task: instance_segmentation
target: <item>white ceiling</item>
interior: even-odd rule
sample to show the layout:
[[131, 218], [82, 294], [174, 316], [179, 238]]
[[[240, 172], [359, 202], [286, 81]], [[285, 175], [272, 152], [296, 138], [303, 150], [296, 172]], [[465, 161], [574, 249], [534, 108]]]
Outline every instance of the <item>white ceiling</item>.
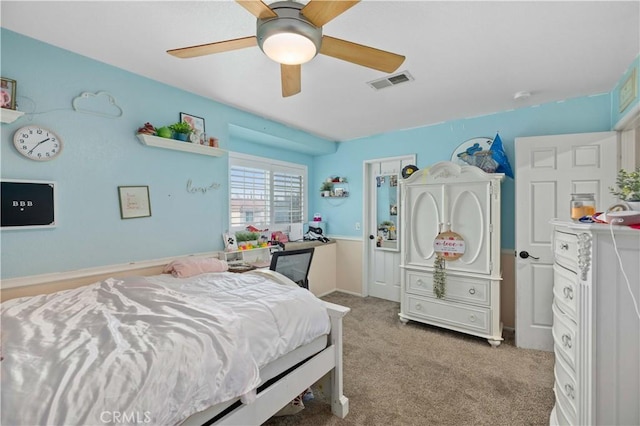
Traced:
[[[397, 71], [407, 70], [415, 78], [413, 82], [375, 91], [367, 85], [368, 81], [384, 77], [384, 73], [321, 55], [302, 66], [302, 93], [288, 98], [281, 98], [279, 65], [271, 61], [256, 47], [192, 59], [178, 59], [164, 52], [169, 49], [255, 35], [255, 17], [233, 1], [109, 1], [24, 2], [2, 0], [0, 7], [2, 27], [150, 78], [329, 139], [340, 141], [577, 97], [610, 92], [640, 51], [640, 1], [491, 2], [485, 1], [363, 1], [324, 26], [324, 34], [404, 55], [408, 58]], [[513, 100], [517, 91], [531, 91], [529, 99]]]

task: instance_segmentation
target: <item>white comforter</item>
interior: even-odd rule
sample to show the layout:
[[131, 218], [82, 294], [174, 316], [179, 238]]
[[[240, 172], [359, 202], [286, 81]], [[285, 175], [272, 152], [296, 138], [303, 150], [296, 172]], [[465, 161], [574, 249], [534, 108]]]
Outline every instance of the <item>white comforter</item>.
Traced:
[[284, 285], [260, 274], [215, 273], [184, 279], [163, 276], [110, 279], [84, 287], [53, 294], [7, 301], [1, 304], [2, 354], [1, 425], [148, 424], [177, 424], [192, 414], [213, 405], [251, 392], [260, 382], [258, 369], [278, 357], [329, 332], [329, 319], [322, 302], [307, 291], [296, 286]]

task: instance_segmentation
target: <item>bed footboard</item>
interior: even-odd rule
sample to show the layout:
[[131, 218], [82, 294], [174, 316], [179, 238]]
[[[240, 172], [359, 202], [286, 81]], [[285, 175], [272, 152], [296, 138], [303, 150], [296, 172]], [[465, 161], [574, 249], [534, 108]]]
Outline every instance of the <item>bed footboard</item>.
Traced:
[[212, 422], [206, 420], [211, 418], [210, 409], [197, 413], [185, 420], [182, 425], [258, 425], [262, 424], [293, 399], [306, 389], [319, 382], [320, 391], [326, 394], [331, 404], [332, 413], [338, 417], [343, 418], [349, 413], [349, 399], [343, 395], [343, 328], [342, 319], [351, 309], [324, 301], [330, 318], [331, 328], [328, 345], [325, 349], [313, 356], [297, 368], [258, 393], [255, 401], [249, 404], [243, 404], [222, 417], [218, 417]]
[[330, 318], [331, 326], [330, 345], [335, 347], [335, 364], [330, 376], [331, 404], [333, 414], [340, 418], [344, 418], [349, 413], [349, 399], [343, 395], [343, 328], [342, 319], [351, 309], [343, 306], [325, 302]]

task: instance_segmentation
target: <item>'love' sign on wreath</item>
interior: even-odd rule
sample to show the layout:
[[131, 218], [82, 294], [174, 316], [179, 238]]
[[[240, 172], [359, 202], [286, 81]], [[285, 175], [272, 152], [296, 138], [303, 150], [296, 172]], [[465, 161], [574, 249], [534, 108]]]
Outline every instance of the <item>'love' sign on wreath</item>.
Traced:
[[441, 256], [446, 260], [456, 260], [464, 254], [465, 250], [465, 243], [463, 237], [452, 231], [446, 231], [439, 234], [434, 241], [434, 249], [437, 255]]

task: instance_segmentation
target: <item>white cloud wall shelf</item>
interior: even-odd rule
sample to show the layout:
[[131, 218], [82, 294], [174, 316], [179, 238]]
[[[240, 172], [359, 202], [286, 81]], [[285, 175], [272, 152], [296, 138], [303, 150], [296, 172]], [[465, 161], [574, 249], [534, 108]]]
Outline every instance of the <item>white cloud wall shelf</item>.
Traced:
[[218, 148], [186, 142], [179, 141], [167, 138], [163, 138], [155, 136], [143, 134], [138, 134], [137, 137], [144, 145], [192, 153], [217, 157], [224, 155], [226, 151]]
[[19, 111], [10, 109], [2, 108], [1, 107], [0, 121], [3, 123], [12, 123], [26, 113]]

